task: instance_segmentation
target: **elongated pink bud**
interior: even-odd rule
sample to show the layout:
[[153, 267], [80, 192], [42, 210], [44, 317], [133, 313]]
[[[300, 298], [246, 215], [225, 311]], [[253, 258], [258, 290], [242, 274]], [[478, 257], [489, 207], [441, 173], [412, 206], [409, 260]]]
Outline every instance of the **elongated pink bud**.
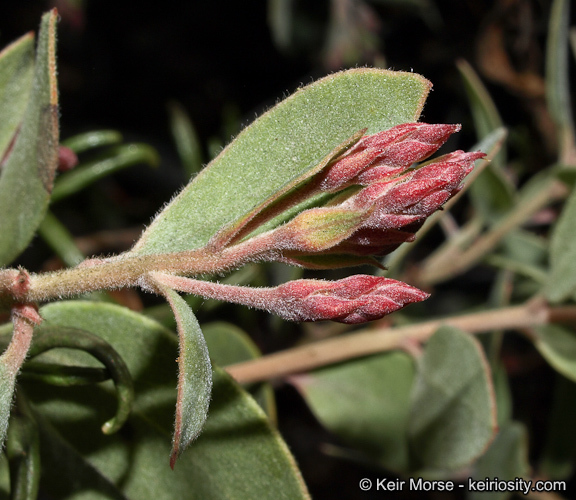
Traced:
[[277, 288], [276, 313], [285, 318], [300, 321], [306, 321], [331, 320], [351, 324], [361, 323], [381, 318], [386, 315], [403, 307], [408, 304], [426, 299], [429, 295], [418, 289], [392, 279], [367, 275], [355, 275], [333, 282], [328, 282], [316, 280], [299, 280], [287, 283]]
[[280, 316], [285, 319], [295, 321], [311, 321], [330, 320], [351, 324], [361, 323], [378, 319], [411, 303], [422, 301], [430, 296], [426, 293], [402, 282], [387, 278], [368, 275], [355, 275], [336, 281], [308, 280], [295, 280], [273, 288], [256, 288], [226, 285], [159, 273], [152, 273], [154, 281], [176, 290], [262, 309]]
[[373, 206], [373, 211], [361, 226], [377, 229], [398, 229], [404, 226], [426, 218], [439, 208], [459, 191], [462, 182], [473, 168], [474, 161], [485, 156], [482, 152], [467, 153], [460, 151], [456, 151], [427, 163], [397, 179], [377, 182], [366, 187], [342, 204], [342, 208], [362, 210], [367, 210]]
[[403, 172], [415, 162], [424, 160], [439, 149], [449, 136], [460, 129], [460, 125], [433, 125], [422, 123], [408, 123], [399, 125], [379, 133], [362, 138], [353, 148], [330, 165], [323, 174], [324, 178], [321, 183], [321, 189], [325, 191], [336, 191], [348, 185], [355, 184], [366, 185], [385, 178], [390, 178]]

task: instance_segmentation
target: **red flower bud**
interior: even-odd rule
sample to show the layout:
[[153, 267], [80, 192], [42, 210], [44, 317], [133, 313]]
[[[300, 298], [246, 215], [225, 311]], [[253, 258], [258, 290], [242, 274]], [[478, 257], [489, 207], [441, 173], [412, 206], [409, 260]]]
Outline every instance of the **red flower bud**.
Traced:
[[399, 228], [425, 218], [437, 210], [450, 198], [457, 193], [464, 178], [473, 168], [474, 161], [486, 155], [480, 152], [468, 153], [457, 151], [425, 164], [397, 179], [377, 182], [366, 187], [342, 204], [342, 208], [364, 210], [374, 207], [373, 211], [361, 227], [378, 228], [382, 229]]
[[421, 301], [428, 298], [428, 294], [418, 289], [392, 279], [367, 275], [355, 275], [333, 282], [314, 280], [296, 280], [277, 287], [273, 302], [273, 311], [286, 319], [298, 321], [307, 321], [330, 320], [351, 324], [361, 323], [381, 318], [386, 315], [401, 308], [410, 303]]
[[325, 170], [323, 179], [320, 185], [323, 191], [335, 191], [352, 184], [366, 185], [379, 180], [397, 175], [404, 171], [417, 161], [422, 161], [438, 150], [451, 134], [459, 130], [460, 125], [433, 125], [421, 123], [406, 123], [370, 136], [365, 137], [346, 153], [335, 161]]
[[336, 281], [309, 280], [305, 279], [293, 281], [271, 288], [255, 288], [220, 284], [155, 272], [149, 275], [153, 283], [159, 283], [175, 290], [258, 308], [274, 313], [285, 319], [295, 321], [309, 321], [332, 320], [344, 323], [354, 324], [378, 319], [411, 303], [422, 301], [429, 297], [427, 293], [404, 283], [391, 279], [368, 275], [355, 275]]
[[73, 169], [78, 163], [78, 158], [74, 151], [69, 148], [65, 146], [60, 145], [58, 149], [58, 171], [63, 172]]
[[[485, 156], [482, 152], [469, 153], [456, 151], [415, 167], [412, 162], [422, 160], [438, 149], [454, 131], [459, 130], [460, 125], [433, 125], [417, 123], [407, 123], [361, 139], [349, 150], [331, 162], [308, 186], [307, 196], [320, 194], [318, 190], [339, 191], [326, 205], [305, 210], [286, 223], [267, 232], [246, 240], [235, 249], [237, 255], [255, 260], [268, 260], [281, 261], [303, 266], [326, 265], [337, 267], [338, 263], [363, 263], [367, 260], [344, 258], [382, 256], [392, 251], [402, 243], [414, 239], [414, 233], [428, 217], [459, 191], [463, 180], [473, 168], [474, 161]], [[334, 259], [322, 263], [316, 258], [322, 254], [329, 254]], [[351, 184], [366, 187], [343, 189]]]

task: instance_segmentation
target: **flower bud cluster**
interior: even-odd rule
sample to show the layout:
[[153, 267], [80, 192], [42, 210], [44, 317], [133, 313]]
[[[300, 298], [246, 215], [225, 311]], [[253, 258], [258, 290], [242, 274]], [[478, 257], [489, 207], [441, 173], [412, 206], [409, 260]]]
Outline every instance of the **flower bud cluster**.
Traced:
[[[474, 161], [485, 156], [482, 152], [468, 153], [457, 151], [416, 166], [414, 162], [421, 162], [437, 151], [450, 135], [460, 129], [459, 125], [432, 125], [410, 122], [361, 139], [343, 153], [329, 161], [298, 188], [297, 184], [274, 199], [273, 208], [263, 204], [259, 215], [256, 210], [246, 224], [222, 232], [219, 257], [237, 265], [253, 260], [273, 260], [317, 268], [337, 267], [375, 261], [369, 257], [385, 255], [402, 243], [414, 239], [414, 233], [428, 217], [459, 191], [464, 178], [473, 169]], [[262, 309], [294, 321], [332, 320], [352, 324], [378, 319], [411, 303], [426, 299], [428, 294], [404, 283], [387, 278], [367, 275], [355, 275], [337, 281], [297, 280], [273, 288], [256, 288], [226, 285], [164, 273], [152, 273], [148, 278], [152, 284], [160, 284], [179, 291]], [[256, 221], [263, 223], [305, 201], [328, 198], [324, 205], [303, 210], [286, 223], [266, 232], [239, 241], [241, 236], [230, 236], [235, 230], [244, 236], [258, 227]]]
[[305, 210], [285, 224], [268, 233], [265, 237], [267, 251], [276, 251], [275, 260], [280, 250], [284, 261], [299, 263], [299, 257], [322, 253], [358, 256], [380, 256], [389, 253], [401, 243], [414, 240], [414, 233], [428, 217], [458, 192], [464, 179], [473, 168], [474, 161], [485, 156], [482, 152], [453, 152], [414, 167], [414, 163], [424, 160], [437, 151], [450, 135], [460, 129], [460, 125], [432, 125], [420, 123], [409, 123], [363, 138], [347, 152], [334, 160], [318, 175], [317, 183], [320, 192], [337, 193], [329, 205]]

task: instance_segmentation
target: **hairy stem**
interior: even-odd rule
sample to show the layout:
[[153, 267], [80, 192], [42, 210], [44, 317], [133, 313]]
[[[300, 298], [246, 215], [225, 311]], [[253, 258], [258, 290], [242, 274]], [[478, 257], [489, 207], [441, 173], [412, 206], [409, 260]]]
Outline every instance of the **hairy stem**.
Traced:
[[19, 370], [25, 359], [29, 350], [32, 339], [34, 326], [38, 324], [42, 321], [34, 305], [22, 304], [14, 307], [12, 311], [13, 333], [10, 343], [4, 352], [0, 357], [0, 363], [10, 376], [14, 377]]
[[339, 362], [373, 354], [398, 349], [403, 349], [411, 343], [426, 341], [440, 326], [449, 325], [473, 333], [480, 333], [500, 329], [520, 329], [530, 326], [545, 324], [555, 320], [576, 319], [576, 307], [551, 308], [542, 301], [531, 301], [522, 305], [460, 316], [446, 318], [395, 328], [376, 329], [326, 340], [268, 355], [260, 358], [226, 367], [227, 372], [240, 383], [250, 383], [284, 377]]
[[[140, 285], [142, 277], [153, 271], [193, 276], [223, 272], [234, 268], [249, 261], [250, 253], [253, 249], [238, 245], [220, 253], [213, 253], [202, 249], [170, 254], [135, 256], [127, 254], [104, 260], [94, 259], [86, 261], [74, 268], [43, 274], [34, 274], [30, 276], [30, 288], [25, 299], [32, 302], [40, 302], [58, 298], [68, 297], [98, 290], [109, 290]], [[0, 271], [0, 296], [10, 291], [2, 289], [2, 274], [12, 270]]]

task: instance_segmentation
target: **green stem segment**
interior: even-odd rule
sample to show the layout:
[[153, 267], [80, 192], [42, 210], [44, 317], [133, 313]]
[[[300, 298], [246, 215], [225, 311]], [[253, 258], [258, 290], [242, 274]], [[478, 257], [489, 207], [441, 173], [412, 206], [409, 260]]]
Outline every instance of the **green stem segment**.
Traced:
[[[270, 250], [271, 243], [265, 234], [219, 252], [212, 252], [204, 248], [176, 253], [133, 256], [129, 253], [109, 259], [90, 259], [74, 268], [48, 273], [29, 275], [29, 288], [22, 300], [28, 302], [40, 302], [83, 294], [100, 290], [109, 290], [137, 286], [145, 286], [145, 277], [152, 272], [158, 272], [189, 276], [196, 276], [204, 274], [215, 274], [225, 272], [250, 262], [265, 259]], [[4, 301], [9, 301], [13, 294], [12, 286], [16, 271], [8, 269], [0, 272], [0, 304]]]

